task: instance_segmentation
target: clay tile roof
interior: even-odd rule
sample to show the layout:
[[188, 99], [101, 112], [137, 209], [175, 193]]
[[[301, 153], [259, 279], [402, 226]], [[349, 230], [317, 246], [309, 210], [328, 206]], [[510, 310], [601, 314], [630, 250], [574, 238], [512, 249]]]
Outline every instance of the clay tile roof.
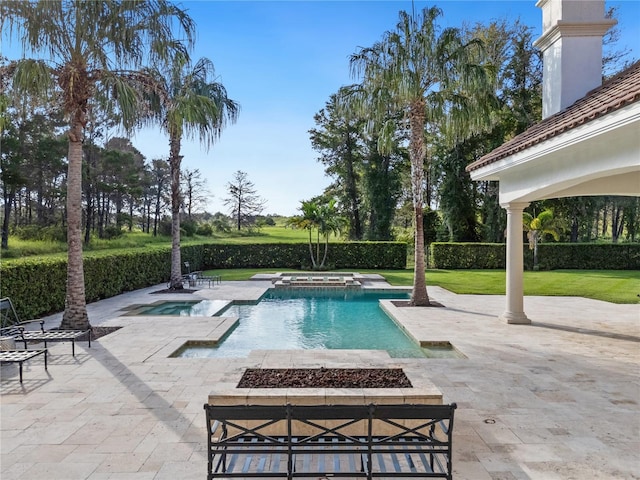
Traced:
[[564, 110], [553, 115], [541, 121], [476, 161], [468, 165], [466, 171], [476, 170], [513, 154], [527, 149], [548, 139], [636, 102], [640, 100], [640, 60], [632, 65], [586, 95]]

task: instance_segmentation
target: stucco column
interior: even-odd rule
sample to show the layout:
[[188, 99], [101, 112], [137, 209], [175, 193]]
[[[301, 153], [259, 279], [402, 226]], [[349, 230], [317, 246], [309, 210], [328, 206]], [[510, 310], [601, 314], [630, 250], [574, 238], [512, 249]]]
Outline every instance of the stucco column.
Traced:
[[500, 205], [507, 210], [507, 235], [506, 258], [506, 311], [499, 317], [511, 324], [529, 324], [531, 323], [525, 314], [523, 308], [524, 293], [523, 286], [523, 211], [530, 203], [509, 203]]

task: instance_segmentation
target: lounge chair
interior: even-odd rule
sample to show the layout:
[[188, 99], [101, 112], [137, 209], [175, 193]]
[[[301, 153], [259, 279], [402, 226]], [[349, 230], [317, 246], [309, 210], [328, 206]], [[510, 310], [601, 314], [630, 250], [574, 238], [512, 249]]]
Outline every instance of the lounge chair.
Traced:
[[198, 271], [199, 272], [194, 272], [196, 280], [196, 283], [200, 283], [204, 284], [206, 282], [208, 283], [208, 287], [215, 286], [216, 283], [220, 285], [221, 279], [221, 275], [204, 275], [204, 272]]
[[[72, 344], [72, 355], [75, 356], [75, 341], [80, 337], [86, 334], [88, 338], [88, 347], [91, 347], [91, 329], [85, 330], [44, 330], [44, 320], [36, 320], [20, 321], [16, 311], [9, 297], [0, 299], [0, 336], [12, 336], [16, 341], [23, 342], [26, 351], [28, 341], [43, 342], [46, 350], [48, 342], [53, 342], [70, 341]], [[26, 326], [35, 322], [40, 322], [40, 330], [27, 329]]]
[[6, 350], [0, 351], [0, 363], [19, 363], [19, 380], [21, 384], [23, 381], [23, 363], [40, 354], [44, 354], [44, 367], [47, 371], [47, 349], [29, 350]]
[[191, 271], [189, 262], [185, 260], [184, 265], [187, 270], [187, 274], [183, 274], [183, 283], [188, 283], [189, 287], [194, 287], [200, 284], [208, 283], [208, 287], [215, 286], [215, 284], [220, 284], [221, 280], [221, 275], [204, 275], [204, 271]]

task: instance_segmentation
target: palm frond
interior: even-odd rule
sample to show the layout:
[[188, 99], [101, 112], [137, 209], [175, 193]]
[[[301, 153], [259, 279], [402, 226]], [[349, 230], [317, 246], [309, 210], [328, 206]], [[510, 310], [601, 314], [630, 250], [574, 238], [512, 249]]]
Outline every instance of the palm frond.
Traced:
[[200, 58], [193, 66], [186, 57], [182, 57], [162, 70], [155, 69], [153, 75], [157, 75], [161, 78], [164, 92], [162, 96], [155, 94], [149, 98], [150, 107], [154, 112], [154, 117], [163, 119], [163, 126], [169, 134], [176, 134], [198, 139], [207, 149], [218, 139], [222, 131], [227, 125], [237, 120], [240, 108], [239, 104], [228, 97], [225, 87], [220, 83], [215, 81], [215, 69], [213, 64], [208, 58]]
[[152, 116], [152, 110], [148, 108], [148, 102], [145, 102], [145, 93], [155, 91], [153, 79], [144, 75], [140, 72], [119, 72], [105, 71], [100, 73], [99, 80], [103, 88], [102, 90], [107, 94], [109, 99], [115, 104], [125, 130], [129, 131], [135, 127], [141, 119], [148, 116]]
[[17, 96], [32, 95], [39, 98], [45, 98], [51, 93], [55, 86], [52, 75], [52, 71], [48, 64], [41, 60], [23, 59], [11, 63], [7, 71], [11, 76], [12, 90]]

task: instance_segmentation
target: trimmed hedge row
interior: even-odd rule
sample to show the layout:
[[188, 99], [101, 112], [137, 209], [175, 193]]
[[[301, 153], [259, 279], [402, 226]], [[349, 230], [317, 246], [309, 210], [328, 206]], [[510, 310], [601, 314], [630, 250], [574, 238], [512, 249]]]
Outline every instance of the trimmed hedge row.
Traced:
[[[640, 270], [640, 243], [610, 244], [550, 243], [538, 244], [538, 268], [542, 270], [571, 269], [598, 270], [604, 269], [619, 270]], [[506, 244], [468, 243], [449, 243], [433, 242], [430, 247], [430, 261], [431, 268], [442, 269], [506, 269]], [[528, 270], [533, 269], [533, 252], [525, 243], [524, 250], [524, 267]]]
[[[162, 283], [168, 280], [170, 273], [170, 248], [159, 248], [155, 247], [136, 252], [126, 251], [91, 253], [85, 255], [83, 265], [85, 280], [85, 296], [87, 303], [114, 296], [124, 292]], [[2, 281], [0, 296], [11, 298], [21, 319], [30, 319], [64, 310], [66, 292], [67, 258], [46, 259], [29, 258], [12, 262], [3, 262], [0, 271]]]
[[[268, 268], [311, 269], [311, 262], [308, 244], [279, 244], [224, 245], [216, 244], [207, 244], [191, 247], [183, 247], [182, 254], [184, 260], [189, 261], [193, 269], [199, 270], [221, 268]], [[326, 269], [374, 268], [405, 269], [407, 260], [407, 244], [400, 242], [350, 242], [346, 243], [329, 243]], [[320, 250], [322, 255], [324, 251], [324, 244]]]
[[446, 243], [434, 242], [430, 244], [430, 258], [429, 267], [439, 269], [504, 269], [506, 256], [506, 244], [474, 243]]
[[[85, 297], [88, 303], [117, 295], [121, 293], [163, 283], [169, 280], [171, 254], [170, 247], [155, 247], [139, 250], [91, 252], [84, 255]], [[4, 263], [0, 267], [0, 297], [10, 297], [22, 319], [30, 319], [64, 310], [66, 291], [67, 260], [60, 258], [52, 259], [31, 258]], [[287, 269], [310, 268], [308, 244], [278, 244], [232, 245], [200, 244], [181, 247], [182, 262], [188, 261], [192, 271], [227, 268], [278, 268]], [[381, 268], [404, 269], [406, 265], [406, 244], [397, 242], [352, 242], [329, 244], [328, 268]]]

